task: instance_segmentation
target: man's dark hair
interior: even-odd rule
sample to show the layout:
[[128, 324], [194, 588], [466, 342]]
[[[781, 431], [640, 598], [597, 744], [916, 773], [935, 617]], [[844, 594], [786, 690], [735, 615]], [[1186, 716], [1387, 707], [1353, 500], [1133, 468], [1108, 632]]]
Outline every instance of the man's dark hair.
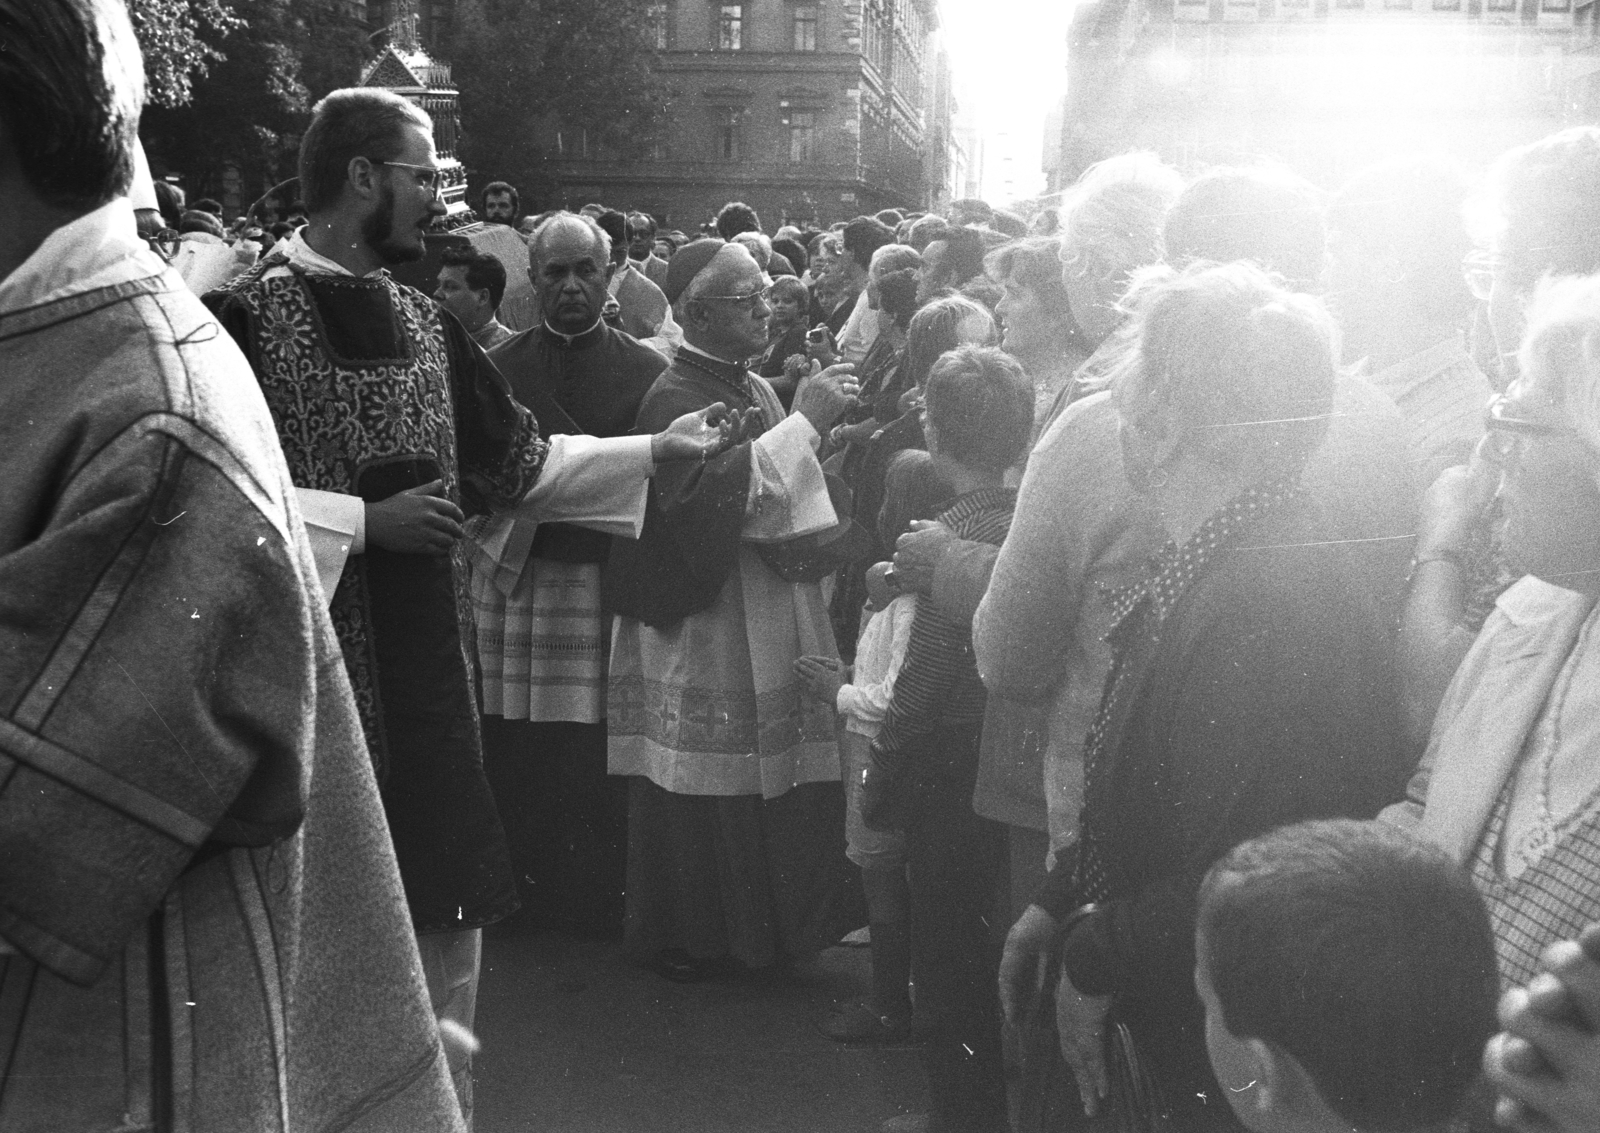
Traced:
[[221, 218], [223, 214], [223, 206], [213, 198], [202, 198], [189, 205], [192, 210], [208, 213], [216, 217]]
[[1227, 1030], [1240, 1039], [1262, 1039], [1292, 1056], [1308, 1073], [1322, 1098], [1341, 1119], [1362, 1130], [1395, 1131], [1444, 1126], [1476, 1078], [1484, 1045], [1496, 1030], [1497, 973], [1493, 934], [1483, 903], [1468, 877], [1439, 850], [1385, 823], [1327, 819], [1285, 827], [1238, 846], [1214, 865], [1200, 888], [1199, 961], [1219, 1002]]
[[486, 212], [488, 198], [492, 195], [509, 195], [511, 201], [513, 218], [520, 216], [520, 194], [514, 186], [507, 182], [497, 180], [486, 185], [480, 197], [480, 204]]
[[126, 193], [132, 179], [138, 123], [145, 96], [142, 56], [123, 4], [115, 0], [0, 0], [0, 113], [27, 184], [51, 207], [88, 211]]
[[772, 241], [772, 247], [774, 252], [783, 256], [798, 274], [806, 269], [808, 258], [804, 247], [793, 238], [783, 238]]
[[917, 309], [916, 300], [918, 285], [917, 268], [905, 268], [880, 275], [877, 279], [880, 308], [903, 330], [907, 330]]
[[947, 274], [948, 286], [958, 290], [969, 281], [983, 274], [985, 259], [990, 249], [979, 230], [969, 227], [953, 227], [934, 237], [929, 243], [943, 242], [948, 246], [943, 268]]
[[609, 209], [596, 218], [597, 223], [610, 239], [610, 252], [611, 258], [620, 262], [626, 258], [627, 234], [627, 225], [625, 215], [619, 211]]
[[658, 232], [658, 226], [654, 218], [645, 212], [633, 211], [626, 215], [627, 230], [630, 241], [636, 235], [646, 239], [654, 240]]
[[880, 247], [896, 242], [894, 229], [873, 217], [859, 216], [844, 226], [842, 241], [845, 252], [850, 255], [863, 272], [868, 269], [873, 255]]
[[178, 231], [182, 233], [204, 233], [220, 237], [226, 235], [219, 218], [208, 211], [189, 209], [182, 214]]
[[302, 139], [299, 158], [299, 183], [307, 210], [314, 213], [334, 206], [347, 179], [349, 163], [358, 156], [376, 162], [392, 159], [400, 150], [402, 128], [415, 125], [431, 132], [431, 121], [425, 113], [401, 96], [376, 88], [348, 88], [332, 92], [314, 106], [312, 120]]
[[1195, 261], [1229, 262], [1245, 259], [1282, 276], [1295, 291], [1314, 291], [1324, 265], [1326, 234], [1322, 192], [1283, 165], [1264, 164], [1255, 166], [1217, 168], [1196, 179], [1179, 196], [1165, 219], [1164, 239], [1168, 261], [1178, 268]]
[[472, 290], [488, 290], [492, 308], [497, 310], [505, 292], [507, 281], [506, 271], [501, 261], [493, 255], [472, 247], [449, 246], [445, 248], [439, 257], [442, 266], [465, 268], [464, 277], [467, 287]]
[[734, 236], [747, 231], [761, 232], [761, 225], [755, 209], [743, 202], [736, 201], [726, 203], [717, 214], [715, 225], [716, 232], [724, 241], [732, 241]]
[[1439, 157], [1418, 157], [1385, 162], [1358, 172], [1338, 190], [1330, 203], [1328, 225], [1372, 257], [1394, 257], [1413, 308], [1425, 318], [1435, 321], [1465, 321], [1476, 304], [1462, 270], [1462, 262], [1473, 246], [1462, 215], [1469, 195], [1466, 181], [1456, 169]]
[[164, 180], [158, 180], [153, 183], [157, 206], [167, 227], [176, 229], [181, 220], [185, 207], [182, 191], [176, 186]]
[[926, 423], [937, 430], [940, 451], [967, 467], [994, 473], [1002, 472], [1014, 465], [1031, 438], [1035, 397], [1032, 384], [1016, 360], [995, 347], [964, 345], [943, 354], [934, 364], [928, 378], [925, 401]]

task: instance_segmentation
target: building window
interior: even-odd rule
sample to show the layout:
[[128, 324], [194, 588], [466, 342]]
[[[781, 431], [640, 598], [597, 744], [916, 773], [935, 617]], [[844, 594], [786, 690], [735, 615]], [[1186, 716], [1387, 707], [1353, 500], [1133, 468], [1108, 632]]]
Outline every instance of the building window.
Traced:
[[792, 163], [810, 163], [816, 159], [815, 111], [792, 109], [786, 111], [786, 123], [788, 130], [788, 160]]
[[1445, 11], [1458, 12], [1462, 10], [1461, 0], [1432, 0], [1432, 7], [1434, 11]]
[[1492, 12], [1508, 12], [1515, 13], [1518, 9], [1518, 0], [1486, 0], [1486, 10]]
[[1366, 0], [1336, 0], [1336, 8], [1344, 10], [1361, 10], [1365, 8]]
[[715, 111], [714, 158], [723, 161], [738, 161], [741, 157], [741, 126], [742, 112], [736, 108], [723, 108]]
[[646, 9], [647, 23], [647, 40], [655, 50], [666, 50], [668, 46], [669, 9], [667, 4], [650, 4]]
[[1569, 13], [1572, 9], [1572, 0], [1541, 0], [1540, 11], [1548, 13]]
[[717, 49], [736, 51], [742, 49], [743, 27], [743, 4], [723, 4], [718, 7], [717, 38]]
[[799, 5], [792, 10], [793, 30], [793, 50], [800, 52], [813, 52], [817, 50], [818, 8], [814, 5]]

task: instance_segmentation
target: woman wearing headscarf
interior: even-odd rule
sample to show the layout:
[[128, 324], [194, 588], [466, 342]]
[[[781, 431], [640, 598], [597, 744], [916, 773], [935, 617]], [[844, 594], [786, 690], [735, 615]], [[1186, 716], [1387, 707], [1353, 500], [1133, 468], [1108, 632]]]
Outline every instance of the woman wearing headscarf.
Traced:
[[1320, 510], [1300, 481], [1304, 464], [1327, 430], [1335, 370], [1332, 323], [1316, 301], [1281, 289], [1256, 267], [1237, 263], [1196, 269], [1141, 287], [1131, 331], [1137, 346], [1114, 387], [1123, 471], [1166, 537], [1137, 580], [1114, 597], [1111, 671], [1085, 745], [1085, 790], [1079, 839], [1057, 862], [1009, 940], [1001, 993], [1014, 1020], [1033, 1009], [1016, 961], [1041, 934], [1061, 944], [1056, 1016], [1063, 1056], [1074, 1072], [1086, 1113], [1100, 1110], [1119, 1062], [1107, 1058], [1108, 1023], [1125, 1025], [1154, 1084], [1154, 1106], [1185, 1132], [1240, 1128], [1208, 1065], [1201, 1006], [1193, 986], [1195, 907], [1200, 880], [1213, 862], [1238, 842], [1284, 824], [1314, 817], [1371, 816], [1400, 790], [1406, 776], [1388, 639], [1375, 600], [1354, 583], [1325, 537]]

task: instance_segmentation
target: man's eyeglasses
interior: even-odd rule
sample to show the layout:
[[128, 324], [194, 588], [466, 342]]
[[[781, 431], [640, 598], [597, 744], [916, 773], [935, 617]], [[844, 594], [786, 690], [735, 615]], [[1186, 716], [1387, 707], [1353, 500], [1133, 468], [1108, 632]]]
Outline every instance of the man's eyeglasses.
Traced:
[[753, 313], [756, 307], [757, 300], [770, 306], [771, 292], [771, 287], [767, 286], [744, 295], [705, 295], [695, 296], [699, 299], [724, 301], [743, 304]]
[[433, 167], [395, 161], [370, 159], [373, 165], [397, 167], [411, 170], [415, 176], [420, 187], [437, 196], [442, 187], [443, 170]]

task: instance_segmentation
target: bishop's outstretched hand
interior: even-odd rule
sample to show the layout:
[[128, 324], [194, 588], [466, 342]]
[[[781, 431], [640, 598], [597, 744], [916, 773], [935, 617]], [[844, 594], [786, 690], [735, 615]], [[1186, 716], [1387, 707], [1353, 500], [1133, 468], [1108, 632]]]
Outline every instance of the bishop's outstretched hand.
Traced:
[[657, 463], [689, 459], [706, 460], [718, 455], [727, 449], [752, 438], [760, 432], [761, 417], [758, 408], [742, 411], [729, 409], [725, 403], [719, 402], [703, 409], [682, 415], [652, 437], [652, 458]]

